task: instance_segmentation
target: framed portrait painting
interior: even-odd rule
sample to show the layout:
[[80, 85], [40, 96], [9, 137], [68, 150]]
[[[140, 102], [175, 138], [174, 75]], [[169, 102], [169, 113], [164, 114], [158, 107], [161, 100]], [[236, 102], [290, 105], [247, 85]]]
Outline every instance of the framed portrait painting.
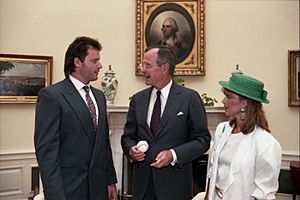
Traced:
[[288, 97], [288, 105], [291, 106], [300, 106], [300, 79], [299, 81], [300, 73], [300, 51], [298, 50], [291, 50], [289, 51], [288, 52]]
[[53, 58], [49, 56], [23, 55], [5, 54], [0, 54], [0, 103], [35, 103], [37, 99], [37, 96], [40, 89], [47, 86], [51, 84], [51, 73], [53, 61]]
[[205, 15], [204, 0], [166, 0], [162, 1], [152, 0], [136, 0], [136, 75], [142, 75], [139, 67], [142, 61], [145, 49], [152, 45], [164, 45], [170, 47], [173, 51], [176, 63], [176, 67], [174, 75], [205, 75]]

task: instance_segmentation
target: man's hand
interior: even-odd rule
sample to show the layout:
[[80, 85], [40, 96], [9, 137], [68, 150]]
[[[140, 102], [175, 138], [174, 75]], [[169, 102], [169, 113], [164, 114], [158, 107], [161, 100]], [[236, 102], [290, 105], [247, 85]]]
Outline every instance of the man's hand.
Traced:
[[137, 146], [132, 146], [129, 152], [129, 153], [131, 157], [134, 161], [143, 161], [145, 158], [145, 153], [142, 152], [138, 150]]
[[157, 155], [155, 160], [150, 166], [157, 168], [161, 168], [167, 166], [173, 161], [173, 157], [171, 151], [169, 150], [166, 150], [162, 151]]
[[108, 194], [109, 200], [117, 200], [117, 192], [115, 184], [112, 184], [108, 186]]

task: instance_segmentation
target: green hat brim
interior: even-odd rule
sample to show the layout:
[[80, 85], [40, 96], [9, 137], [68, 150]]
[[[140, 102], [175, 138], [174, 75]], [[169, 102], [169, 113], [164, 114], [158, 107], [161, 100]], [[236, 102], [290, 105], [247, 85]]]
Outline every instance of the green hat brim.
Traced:
[[256, 101], [268, 104], [269, 102], [269, 100], [265, 98], [266, 99], [260, 98], [262, 97], [257, 97], [249, 95], [246, 93], [240, 90], [238, 89], [240, 88], [235, 87], [232, 85], [230, 85], [228, 81], [219, 81], [218, 83], [223, 87], [226, 89], [231, 91], [240, 95]]

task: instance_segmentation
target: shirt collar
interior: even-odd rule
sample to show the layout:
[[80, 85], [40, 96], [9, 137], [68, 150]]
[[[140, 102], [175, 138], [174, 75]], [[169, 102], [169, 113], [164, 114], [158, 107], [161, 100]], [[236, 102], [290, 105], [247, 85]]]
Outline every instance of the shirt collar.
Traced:
[[[161, 96], [165, 99], [167, 99], [172, 85], [172, 79], [165, 87], [160, 90], [161, 92]], [[152, 91], [152, 96], [156, 96], [155, 95], [157, 91], [158, 90], [154, 87]]]
[[[70, 75], [69, 74], [69, 78], [77, 90], [83, 89], [84, 85], [85, 87], [86, 85], [84, 84], [80, 81], [74, 77]], [[87, 85], [89, 88], [90, 86], [91, 85]]]

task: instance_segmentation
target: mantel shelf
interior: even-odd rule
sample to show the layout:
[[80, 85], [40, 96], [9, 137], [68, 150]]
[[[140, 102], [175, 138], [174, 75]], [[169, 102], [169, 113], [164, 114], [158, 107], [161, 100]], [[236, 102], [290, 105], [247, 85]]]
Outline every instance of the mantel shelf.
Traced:
[[[117, 106], [108, 106], [107, 108], [107, 112], [110, 113], [127, 113], [129, 107], [127, 106], [115, 105]], [[208, 106], [210, 107], [205, 107], [207, 113], [224, 113], [224, 108], [220, 106]]]

